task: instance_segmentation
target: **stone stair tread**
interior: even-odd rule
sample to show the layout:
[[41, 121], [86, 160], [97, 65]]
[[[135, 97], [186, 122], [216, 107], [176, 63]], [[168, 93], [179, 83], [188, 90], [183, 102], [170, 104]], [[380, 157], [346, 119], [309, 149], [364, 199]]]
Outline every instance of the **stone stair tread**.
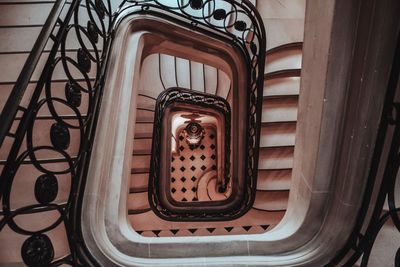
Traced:
[[142, 133], [151, 133], [152, 135], [153, 129], [153, 124], [148, 123], [144, 123], [140, 122], [137, 121], [135, 125], [135, 134]]
[[134, 139], [133, 144], [133, 150], [151, 150], [152, 146], [152, 139], [150, 138], [146, 139]]
[[149, 173], [147, 172], [140, 172], [142, 173], [137, 173], [131, 174], [130, 181], [130, 188], [139, 188], [148, 187], [148, 183]]
[[148, 200], [148, 198], [147, 189], [146, 192], [137, 193], [133, 193], [128, 195], [128, 202], [127, 204], [128, 210], [139, 210], [148, 209], [150, 206]]
[[273, 72], [278, 70], [289, 69], [297, 69], [301, 68], [302, 58], [302, 50], [300, 49], [292, 49], [288, 50], [284, 50], [273, 52], [275, 53], [270, 53], [266, 58], [265, 73], [268, 73]]
[[[278, 53], [282, 51], [297, 50], [302, 50], [303, 46], [303, 42], [289, 42], [291, 43], [286, 43], [281, 45], [270, 48], [266, 51], [266, 57], [276, 53]], [[267, 61], [267, 58], [266, 59]]]
[[149, 168], [150, 164], [151, 156], [149, 155], [133, 155], [132, 157], [132, 161], [131, 165], [133, 169], [148, 168]]
[[284, 101], [288, 99], [297, 100], [298, 102], [299, 94], [287, 94], [285, 95], [273, 95], [263, 96], [263, 101], [268, 101], [281, 100], [285, 102], [287, 101]]
[[286, 210], [288, 202], [289, 192], [289, 190], [282, 190], [280, 191], [257, 191], [253, 207], [260, 210], [273, 211]]
[[156, 100], [149, 96], [143, 94], [139, 94], [137, 97], [137, 101], [138, 105], [137, 108], [149, 109], [154, 110], [155, 108]]
[[289, 190], [291, 185], [291, 183], [292, 169], [282, 169], [280, 170], [259, 170], [258, 172], [257, 185], [257, 190]]
[[300, 91], [300, 77], [281, 77], [283, 78], [269, 79], [264, 81], [264, 93], [263, 95], [267, 97], [281, 95], [281, 96], [286, 95], [298, 95]]
[[290, 146], [286, 147], [263, 148], [260, 148], [259, 153], [259, 164], [258, 168], [266, 170], [283, 169], [288, 169], [293, 167], [293, 158], [294, 146]]
[[134, 194], [147, 192], [148, 191], [148, 187], [146, 184], [145, 186], [139, 187], [131, 187], [129, 191], [130, 194]]
[[147, 132], [143, 133], [135, 133], [135, 134], [134, 138], [137, 139], [150, 139], [154, 136], [152, 135], [154, 134]]
[[137, 155], [135, 156], [151, 155], [151, 149], [134, 149], [133, 152], [132, 156], [133, 154], [133, 156]]
[[269, 98], [263, 100], [262, 113], [262, 122], [282, 122], [295, 121], [297, 120], [298, 102], [298, 98], [292, 97], [287, 98], [281, 97], [276, 98]]
[[287, 69], [271, 72], [264, 74], [264, 81], [274, 79], [289, 77], [300, 77], [301, 73], [301, 69], [297, 69], [297, 68], [295, 69]]
[[152, 117], [137, 117], [136, 120], [137, 123], [154, 123], [154, 118]]
[[147, 175], [150, 171], [150, 169], [148, 168], [131, 168], [131, 174], [142, 174], [147, 173]]
[[130, 210], [128, 208], [128, 215], [134, 215], [144, 213], [151, 211], [151, 208], [149, 207], [147, 208], [140, 209]]
[[266, 105], [276, 107], [274, 106], [279, 106], [279, 107], [283, 105], [297, 106], [298, 104], [298, 95], [294, 95], [292, 96], [283, 96], [265, 97], [263, 100], [263, 106], [265, 106]]
[[294, 122], [287, 123], [286, 121], [282, 123], [278, 122], [277, 123], [261, 124], [260, 141], [260, 147], [265, 147], [288, 146], [295, 146], [296, 123]]

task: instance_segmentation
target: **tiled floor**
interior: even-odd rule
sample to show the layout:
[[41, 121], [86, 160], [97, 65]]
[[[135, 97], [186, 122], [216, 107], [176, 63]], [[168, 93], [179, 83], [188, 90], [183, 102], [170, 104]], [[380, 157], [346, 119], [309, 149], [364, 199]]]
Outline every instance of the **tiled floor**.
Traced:
[[171, 195], [174, 200], [179, 202], [186, 201], [190, 202], [195, 201], [199, 201], [197, 194], [199, 179], [206, 173], [211, 170], [217, 170], [217, 141], [215, 128], [208, 126], [204, 126], [205, 134], [200, 146], [194, 149], [190, 148], [185, 139], [184, 136], [183, 130], [181, 130], [178, 138], [178, 146], [177, 153], [171, 157], [171, 174], [170, 185]]

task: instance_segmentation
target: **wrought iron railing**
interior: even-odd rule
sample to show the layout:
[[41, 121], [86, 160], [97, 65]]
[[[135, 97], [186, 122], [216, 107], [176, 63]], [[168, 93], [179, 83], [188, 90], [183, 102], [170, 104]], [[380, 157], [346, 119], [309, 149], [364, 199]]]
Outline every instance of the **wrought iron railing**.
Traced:
[[[155, 112], [155, 119], [154, 124], [150, 174], [149, 179], [149, 201], [153, 211], [164, 219], [177, 221], [192, 220], [215, 220], [228, 219], [244, 210], [250, 201], [249, 199], [244, 199], [236, 209], [223, 212], [224, 204], [221, 204], [221, 209], [213, 213], [207, 203], [201, 202], [186, 202], [184, 211], [179, 212], [173, 209], [173, 200], [169, 200], [166, 204], [162, 200], [163, 191], [169, 191], [169, 185], [164, 188], [160, 188], [161, 183], [159, 179], [166, 179], [165, 171], [169, 173], [170, 167], [166, 170], [162, 170], [161, 165], [162, 158], [170, 160], [169, 154], [168, 156], [161, 154], [161, 148], [164, 141], [169, 139], [162, 135], [162, 128], [165, 111], [170, 105], [188, 104], [199, 109], [212, 109], [222, 114], [224, 121], [219, 130], [224, 141], [225, 146], [223, 147], [224, 161], [220, 163], [222, 166], [224, 176], [219, 178], [221, 180], [219, 186], [220, 192], [225, 192], [231, 179], [231, 165], [230, 161], [231, 147], [231, 109], [229, 103], [224, 99], [220, 97], [181, 88], [170, 88], [160, 94], [157, 100]], [[218, 203], [225, 201], [213, 201], [214, 207]], [[171, 208], [166, 209], [167, 205]]]
[[[123, 1], [115, 13], [111, 10], [111, 0], [74, 0], [66, 5], [64, 1], [57, 1], [30, 57], [6, 104], [6, 108], [1, 115], [0, 142], [7, 138], [13, 138], [12, 147], [3, 168], [0, 179], [0, 191], [2, 204], [0, 232], [7, 226], [17, 233], [27, 237], [21, 248], [22, 259], [28, 266], [57, 266], [63, 264], [78, 266], [89, 266], [97, 264], [86, 248], [80, 230], [81, 204], [95, 131], [100, 107], [107, 64], [108, 53], [112, 44], [112, 36], [119, 23], [119, 13], [132, 10], [131, 14], [147, 14], [167, 18], [192, 29], [218, 36], [240, 49], [249, 67], [247, 75], [250, 79], [246, 92], [249, 102], [247, 135], [248, 155], [246, 165], [247, 174], [251, 179], [253, 195], [255, 191], [258, 157], [258, 138], [260, 129], [265, 43], [265, 34], [261, 18], [249, 1], [223, 1], [229, 5], [229, 10], [216, 8], [215, 1], [200, 1], [196, 0], [184, 1], [161, 1], [155, 0]], [[37, 203], [17, 208], [12, 207], [10, 200], [14, 180], [22, 164], [30, 164], [42, 174], [36, 180], [34, 191]], [[50, 225], [33, 231], [20, 226], [15, 219], [24, 214], [40, 213], [55, 210], [60, 216]], [[50, 39], [53, 44], [44, 68], [41, 73], [27, 107], [23, 107], [19, 104], [45, 45]], [[58, 259], [54, 259], [54, 246], [46, 233], [64, 224], [71, 253]], [[34, 137], [35, 125], [40, 118], [40, 114], [46, 107], [49, 111], [50, 117], [54, 122], [49, 130], [50, 142], [45, 145], [38, 145]], [[58, 175], [69, 176], [71, 186], [68, 199], [64, 204], [54, 202], [58, 192]], [[55, 96], [52, 79], [56, 68], [61, 69], [67, 78], [65, 85], [65, 99]], [[80, 48], [76, 51], [76, 59], [66, 53], [67, 40], [71, 32], [75, 32]], [[79, 131], [79, 148], [77, 153], [73, 155], [68, 152], [71, 142], [71, 131]], [[14, 133], [10, 130], [19, 110], [23, 114]], [[65, 168], [59, 169], [50, 169], [46, 164], [53, 162], [62, 163]], [[84, 113], [79, 109], [84, 95], [88, 98], [88, 106]], [[57, 111], [60, 106], [74, 114], [66, 116]], [[44, 160], [38, 156], [47, 153], [58, 157]], [[86, 13], [89, 21], [79, 21], [82, 13]], [[67, 9], [66, 15], [62, 18], [59, 11], [63, 8]], [[89, 72], [94, 73], [94, 77], [89, 77]], [[25, 139], [27, 148], [22, 147]], [[74, 71], [78, 73], [79, 78], [75, 76]]]
[[[265, 41], [265, 34], [259, 15], [247, 0], [234, 2], [226, 0], [232, 6], [230, 13], [220, 9], [211, 9], [215, 0], [201, 1], [163, 1], [152, 0], [134, 1], [123, 1], [117, 12], [112, 13], [110, 0], [104, 4], [102, 0], [74, 0], [70, 3], [64, 19], [59, 16], [65, 1], [57, 1], [53, 10], [18, 80], [1, 116], [0, 144], [6, 136], [14, 139], [12, 146], [0, 178], [0, 195], [2, 203], [0, 226], [0, 232], [7, 226], [13, 231], [27, 237], [21, 248], [22, 259], [28, 266], [56, 266], [64, 264], [74, 266], [95, 266], [96, 261], [86, 249], [80, 228], [80, 210], [85, 184], [85, 176], [90, 158], [91, 145], [94, 138], [102, 94], [108, 54], [112, 41], [112, 35], [119, 13], [135, 6], [136, 13], [163, 16], [167, 13], [183, 20], [182, 24], [197, 30], [212, 29], [217, 34], [227, 37], [241, 49], [249, 67], [248, 76], [252, 78], [247, 91], [249, 102], [249, 116], [247, 134], [248, 155], [246, 164], [247, 176], [256, 177], [257, 167], [262, 94]], [[399, 40], [392, 70], [368, 182], [363, 201], [354, 230], [348, 241], [338, 255], [326, 266], [334, 266], [340, 263], [350, 267], [362, 256], [362, 267], [367, 265], [371, 250], [378, 233], [386, 221], [391, 217], [396, 228], [400, 231], [399, 209], [395, 202], [394, 186], [400, 163], [400, 103], [394, 99], [400, 72], [400, 42]], [[39, 204], [31, 204], [15, 209], [11, 206], [10, 199], [14, 179], [21, 165], [30, 163], [42, 174], [37, 178], [34, 189], [36, 199]], [[389, 127], [393, 127], [389, 156], [373, 213], [365, 231], [360, 230], [365, 222], [386, 137]], [[27, 107], [20, 106], [21, 99], [41, 53], [49, 37], [53, 42], [52, 49]], [[60, 215], [52, 224], [36, 231], [26, 229], [18, 224], [16, 218], [24, 214], [45, 212], [56, 211]], [[33, 137], [34, 126], [40, 112], [45, 106], [50, 110], [51, 118], [55, 121], [50, 130], [50, 144], [37, 146]], [[58, 259], [54, 259], [54, 250], [52, 242], [46, 233], [60, 225], [64, 225], [67, 232], [70, 253]], [[61, 66], [68, 78], [66, 84], [66, 100], [53, 95], [52, 84], [52, 75], [56, 66]], [[58, 191], [58, 184], [56, 176], [60, 174], [70, 175], [71, 186], [68, 200], [64, 203], [53, 203]], [[58, 154], [57, 162], [62, 162], [68, 166], [61, 170], [49, 170], [45, 164], [55, 160], [40, 160], [36, 154], [44, 151]], [[75, 60], [66, 54], [66, 39], [72, 31], [76, 32], [80, 47]], [[70, 144], [70, 133], [72, 129], [79, 131], [80, 149], [76, 155], [70, 155], [66, 151]], [[86, 115], [81, 114], [79, 107], [83, 93], [89, 97], [89, 103]], [[61, 105], [74, 113], [69, 121], [57, 112], [56, 105]], [[227, 16], [238, 14], [247, 14], [251, 25], [247, 25], [244, 20], [231, 19], [227, 20]], [[11, 126], [15, 121], [17, 111], [24, 113], [14, 133], [10, 132]], [[78, 16], [80, 12], [88, 13], [89, 21], [81, 22]], [[69, 71], [72, 65], [83, 77], [78, 79]], [[400, 265], [400, 249], [395, 256], [395, 266]], [[94, 80], [88, 76], [88, 70], [96, 68]], [[187, 12], [189, 9], [201, 11], [199, 17]], [[389, 209], [382, 214], [384, 203], [387, 196]], [[21, 150], [24, 138], [27, 142], [26, 150]], [[217, 25], [211, 23], [211, 18], [222, 23]], [[98, 42], [102, 42], [102, 52], [98, 47]], [[83, 39], [87, 39], [91, 47], [89, 48]]]
[[[7, 226], [18, 234], [28, 236], [21, 248], [22, 260], [29, 266], [57, 266], [63, 264], [74, 266], [83, 264], [78, 258], [84, 248], [79, 247], [82, 241], [77, 234], [79, 227], [79, 207], [83, 196], [77, 193], [84, 186], [86, 169], [89, 162], [92, 141], [94, 137], [97, 119], [103, 88], [103, 80], [107, 59], [107, 52], [111, 42], [111, 14], [110, 1], [107, 8], [102, 1], [83, 1], [75, 0], [67, 4], [63, 1], [57, 1], [17, 81], [1, 115], [3, 121], [0, 133], [0, 142], [7, 136], [13, 138], [12, 145], [0, 177], [0, 189], [2, 205], [0, 231]], [[11, 197], [15, 180], [23, 164], [28, 164], [42, 174], [36, 180], [33, 190], [37, 202], [17, 208], [13, 208]], [[47, 61], [41, 73], [27, 107], [21, 107], [20, 102], [46, 43], [53, 42]], [[56, 211], [59, 217], [43, 228], [32, 230], [20, 225], [17, 221], [19, 215]], [[70, 254], [54, 260], [54, 247], [47, 233], [60, 225], [64, 226], [67, 232]], [[49, 130], [50, 141], [48, 144], [38, 144], [34, 137], [38, 129], [35, 125], [41, 121], [44, 110], [49, 110], [46, 119], [55, 121]], [[69, 197], [65, 203], [55, 202], [59, 189], [57, 176], [62, 175], [70, 179]], [[65, 99], [56, 96], [53, 81], [53, 75], [56, 69], [63, 72], [66, 78], [65, 89]], [[80, 46], [76, 53], [76, 59], [67, 54], [67, 41], [73, 31]], [[79, 142], [79, 149], [75, 155], [67, 151], [71, 144], [71, 131], [79, 131], [79, 138], [73, 141]], [[88, 109], [83, 112], [79, 109], [83, 96], [88, 98]], [[80, 21], [79, 13], [87, 13], [89, 21]], [[48, 163], [58, 163], [62, 168], [50, 168]], [[18, 122], [15, 133], [11, 133], [11, 124]], [[17, 110], [23, 113], [21, 120], [16, 120]], [[61, 114], [60, 109], [69, 110], [68, 116]], [[60, 16], [63, 8], [67, 11], [64, 17]], [[43, 159], [43, 154], [47, 154], [51, 159]], [[88, 77], [91, 70], [95, 77]], [[107, 28], [104, 20], [109, 20]], [[102, 51], [98, 48], [101, 41]], [[22, 146], [26, 141], [26, 147]]]
[[[144, 13], [159, 17], [165, 18], [177, 23], [228, 43], [241, 51], [247, 67], [247, 72], [244, 76], [248, 77], [247, 88], [239, 93], [246, 97], [247, 101], [246, 129], [242, 132], [245, 137], [245, 172], [244, 176], [246, 187], [243, 197], [246, 201], [245, 208], [239, 208], [229, 216], [219, 213], [205, 212], [206, 216], [199, 213], [195, 216], [187, 214], [178, 218], [192, 220], [200, 219], [213, 220], [227, 220], [239, 217], [251, 208], [255, 195], [257, 181], [259, 136], [260, 132], [264, 67], [265, 49], [265, 31], [258, 13], [249, 1], [218, 1], [227, 5], [226, 9], [217, 8], [217, 1], [126, 1], [121, 4], [119, 12], [130, 11], [125, 14]], [[158, 207], [159, 203], [154, 202], [154, 207]], [[175, 220], [174, 216], [170, 215], [170, 219]], [[156, 129], [162, 125], [155, 124]], [[155, 199], [151, 194], [150, 201]], [[162, 214], [168, 214], [165, 210]], [[175, 19], [179, 17], [179, 22]]]

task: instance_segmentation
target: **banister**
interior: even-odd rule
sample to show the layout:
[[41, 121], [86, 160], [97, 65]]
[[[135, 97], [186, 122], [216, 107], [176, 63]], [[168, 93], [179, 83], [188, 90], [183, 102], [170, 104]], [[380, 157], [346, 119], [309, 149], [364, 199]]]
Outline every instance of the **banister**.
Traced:
[[7, 100], [0, 115], [0, 148], [5, 138], [8, 134], [19, 108], [20, 103], [31, 78], [36, 68], [37, 64], [57, 22], [58, 22], [59, 16], [67, 0], [57, 0], [54, 4], [47, 19], [46, 20], [44, 25], [38, 36], [28, 57]]

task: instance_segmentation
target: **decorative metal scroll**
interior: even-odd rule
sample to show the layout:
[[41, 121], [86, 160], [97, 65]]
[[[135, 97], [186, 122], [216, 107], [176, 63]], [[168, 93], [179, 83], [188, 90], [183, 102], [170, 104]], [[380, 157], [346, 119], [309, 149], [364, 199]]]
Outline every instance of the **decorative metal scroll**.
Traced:
[[[225, 176], [223, 178], [223, 190], [225, 190], [230, 180], [230, 160], [231, 110], [228, 102], [219, 96], [211, 95], [181, 88], [170, 88], [160, 94], [157, 100], [155, 114], [155, 118], [153, 130], [153, 138], [151, 164], [149, 180], [149, 199], [150, 205], [155, 213], [165, 219], [177, 221], [192, 220], [220, 220], [224, 218], [230, 218], [245, 210], [250, 200], [243, 200], [243, 206], [239, 207], [234, 211], [213, 213], [211, 212], [205, 212], [208, 206], [204, 203], [198, 203], [189, 202], [185, 204], [188, 208], [183, 212], [175, 212], [163, 206], [160, 196], [160, 185], [161, 170], [160, 165], [162, 156], [161, 151], [162, 143], [163, 139], [161, 134], [165, 111], [170, 105], [178, 103], [188, 104], [202, 108], [211, 108], [222, 114], [224, 118], [224, 128], [223, 128], [225, 144], [224, 151], [225, 159], [223, 164]], [[190, 207], [196, 204], [200, 204], [201, 212], [194, 212]], [[213, 202], [214, 207], [217, 202]]]
[[[248, 66], [247, 75], [250, 79], [246, 91], [248, 102], [248, 118], [247, 137], [248, 155], [246, 164], [247, 176], [255, 178], [257, 174], [259, 134], [260, 127], [265, 47], [265, 33], [261, 18], [248, 0], [164, 0], [123, 1], [116, 11], [112, 11], [111, 0], [74, 0], [64, 7], [67, 11], [65, 16], [58, 19], [50, 39], [53, 44], [44, 68], [26, 107], [19, 106], [20, 119], [14, 118], [18, 129], [13, 133], [9, 132], [8, 136], [14, 140], [0, 177], [0, 190], [2, 205], [0, 216], [0, 231], [9, 228], [17, 234], [27, 237], [20, 249], [23, 262], [29, 266], [57, 266], [61, 265], [82, 266], [92, 266], [97, 264], [85, 247], [80, 228], [81, 207], [92, 143], [94, 138], [103, 89], [104, 79], [114, 30], [118, 27], [119, 15], [123, 12], [132, 10], [132, 14], [147, 14], [164, 17], [184, 26], [218, 36], [230, 42], [241, 50]], [[33, 168], [37, 179], [32, 189], [36, 202], [15, 207], [11, 198], [15, 182], [24, 167], [29, 164]], [[29, 229], [20, 224], [18, 217], [28, 214], [42, 214], [52, 212], [59, 214], [54, 221], [39, 229]], [[70, 250], [69, 254], [57, 259], [49, 232], [59, 227], [64, 228]], [[44, 129], [39, 123], [45, 119], [53, 122], [48, 131], [48, 138], [38, 138], [38, 127], [42, 135]], [[67, 48], [68, 39], [75, 35], [80, 47], [73, 55]], [[57, 202], [57, 197], [60, 191], [69, 191], [67, 200], [62, 203]], [[63, 83], [62, 96], [55, 83]], [[67, 179], [69, 186], [65, 189], [65, 183], [60, 184], [60, 179]], [[86, 100], [88, 109], [82, 111], [81, 107]], [[41, 160], [42, 155], [51, 155], [51, 159]], [[254, 191], [256, 179], [249, 179]], [[61, 72], [65, 76], [65, 80], [57, 80]], [[220, 8], [222, 2], [229, 7]], [[62, 115], [66, 110], [70, 115]]]
[[[119, 13], [132, 8], [140, 8], [142, 13], [143, 12], [162, 17], [167, 13], [174, 17], [179, 17], [183, 19], [177, 23], [184, 23], [187, 27], [223, 38], [223, 40], [229, 42], [239, 48], [242, 52], [248, 67], [247, 72], [248, 81], [247, 88], [244, 88], [247, 99], [247, 105], [246, 148], [245, 177], [249, 190], [244, 193], [255, 196], [256, 189], [258, 169], [259, 139], [261, 126], [261, 115], [263, 91], [266, 39], [265, 29], [261, 18], [255, 7], [247, 0], [145, 0], [139, 1], [126, 0], [121, 4]], [[255, 198], [249, 197], [250, 202]]]
[[[16, 133], [9, 134], [14, 140], [1, 174], [1, 192], [2, 210], [0, 216], [0, 231], [4, 231], [7, 227], [19, 235], [27, 236], [21, 247], [21, 256], [24, 263], [29, 266], [58, 266], [64, 264], [74, 266], [85, 265], [79, 260], [82, 249], [80, 245], [82, 242], [78, 233], [79, 221], [78, 209], [82, 196], [78, 194], [84, 183], [86, 170], [88, 163], [103, 87], [103, 80], [107, 59], [107, 53], [111, 38], [111, 13], [110, 2], [107, 8], [102, 1], [74, 1], [64, 7], [67, 11], [64, 17], [59, 17], [49, 40], [53, 45], [45, 66], [41, 73], [27, 107], [19, 107], [22, 117], [14, 120], [17, 125]], [[17, 186], [16, 181], [30, 177], [38, 177], [31, 191], [36, 201], [32, 203], [16, 204], [12, 194]], [[71, 253], [55, 260], [55, 249], [48, 233], [57, 229], [64, 228]], [[56, 214], [55, 218], [46, 225], [33, 229], [24, 223], [23, 216], [29, 214], [41, 221], [39, 217], [42, 213], [44, 218], [53, 218], [45, 213]], [[68, 44], [72, 38], [78, 41], [79, 49], [74, 52], [70, 52]], [[64, 202], [56, 199], [60, 192], [70, 192]], [[29, 195], [29, 187], [27, 182], [24, 194]], [[24, 173], [24, 166], [29, 166], [30, 172]], [[80, 21], [83, 16], [88, 18], [84, 21]], [[48, 131], [45, 135], [46, 126]]]
[[[400, 207], [396, 207], [395, 194], [395, 188], [396, 182], [400, 169], [400, 102], [398, 102], [400, 92], [395, 92], [399, 85], [400, 73], [400, 36], [398, 36], [397, 47], [395, 53], [390, 76], [380, 124], [371, 165], [366, 189], [364, 195], [362, 205], [358, 215], [356, 225], [351, 235], [346, 244], [327, 266], [353, 266], [361, 258], [361, 267], [366, 267], [368, 263], [375, 241], [378, 235], [387, 221], [391, 219], [394, 226], [400, 232]], [[371, 217], [366, 220], [368, 210], [371, 205], [372, 195], [378, 173], [378, 169], [382, 163], [384, 167], [383, 177], [379, 187], [378, 195], [373, 208]], [[381, 160], [385, 143], [390, 143], [389, 153], [386, 161]], [[400, 246], [395, 256], [394, 266], [400, 266]], [[384, 211], [384, 204], [387, 199], [388, 211]], [[365, 227], [365, 231], [361, 229]], [[392, 131], [389, 131], [390, 127]]]

